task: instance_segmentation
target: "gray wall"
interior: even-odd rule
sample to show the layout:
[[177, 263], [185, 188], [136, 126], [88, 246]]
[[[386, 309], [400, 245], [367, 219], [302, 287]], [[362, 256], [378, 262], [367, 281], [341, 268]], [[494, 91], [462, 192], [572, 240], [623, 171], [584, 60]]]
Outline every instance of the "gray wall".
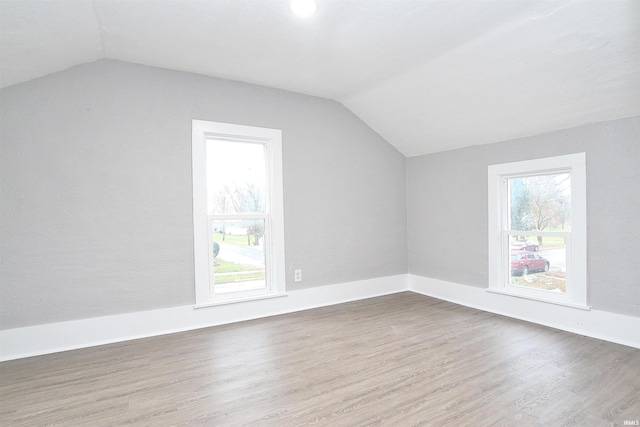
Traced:
[[[2, 329], [190, 304], [194, 302], [191, 198], [191, 119], [198, 119], [283, 129], [283, 144], [287, 286], [290, 290], [403, 273], [407, 272], [405, 158], [338, 102], [257, 86], [112, 61], [99, 61], [1, 90], [0, 94], [1, 276], [1, 323]], [[293, 285], [292, 269], [302, 267], [304, 283]]]
[[487, 224], [487, 165], [580, 152], [586, 152], [587, 159], [588, 283], [589, 303], [596, 309], [640, 317], [640, 282], [638, 278], [638, 247], [640, 243], [640, 116], [490, 145], [477, 146], [407, 159], [408, 239], [410, 273], [477, 287], [488, 287]]

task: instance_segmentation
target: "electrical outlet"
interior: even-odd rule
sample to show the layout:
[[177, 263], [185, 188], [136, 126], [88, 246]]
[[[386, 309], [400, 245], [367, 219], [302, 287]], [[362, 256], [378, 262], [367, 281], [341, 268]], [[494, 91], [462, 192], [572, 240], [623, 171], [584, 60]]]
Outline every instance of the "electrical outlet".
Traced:
[[294, 270], [294, 281], [297, 282], [301, 282], [302, 280], [302, 274], [301, 269], [296, 269], [298, 270]]

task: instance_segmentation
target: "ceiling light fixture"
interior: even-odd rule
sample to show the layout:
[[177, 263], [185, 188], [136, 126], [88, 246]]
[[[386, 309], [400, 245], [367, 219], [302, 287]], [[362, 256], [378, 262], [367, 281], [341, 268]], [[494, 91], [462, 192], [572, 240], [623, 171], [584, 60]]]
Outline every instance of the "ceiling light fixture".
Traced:
[[290, 8], [292, 12], [299, 16], [303, 17], [307, 17], [311, 15], [316, 11], [317, 7], [315, 0], [292, 0], [290, 4]]

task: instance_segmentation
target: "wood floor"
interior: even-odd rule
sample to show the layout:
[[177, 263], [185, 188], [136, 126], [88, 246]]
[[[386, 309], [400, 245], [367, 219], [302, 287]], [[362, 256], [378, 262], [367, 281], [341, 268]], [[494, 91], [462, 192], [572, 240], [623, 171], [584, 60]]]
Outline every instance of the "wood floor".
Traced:
[[640, 350], [564, 332], [495, 315], [407, 292], [393, 295], [236, 324], [0, 363], [0, 426], [98, 426], [121, 425], [162, 426], [178, 425], [215, 426], [288, 426], [309, 425], [332, 426], [501, 426], [616, 426], [640, 420]]

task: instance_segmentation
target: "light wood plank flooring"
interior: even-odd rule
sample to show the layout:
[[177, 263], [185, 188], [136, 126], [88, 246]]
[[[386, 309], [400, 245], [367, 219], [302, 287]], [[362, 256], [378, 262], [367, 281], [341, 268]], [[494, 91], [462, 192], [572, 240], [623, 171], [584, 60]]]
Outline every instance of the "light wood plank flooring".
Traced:
[[622, 426], [625, 421], [640, 421], [640, 350], [523, 322], [408, 292], [377, 298], [218, 327], [0, 363], [0, 426], [99, 426], [122, 425], [160, 426], [181, 425], [212, 426], [296, 426], [300, 425], [349, 426], [387, 425], [394, 426]]

